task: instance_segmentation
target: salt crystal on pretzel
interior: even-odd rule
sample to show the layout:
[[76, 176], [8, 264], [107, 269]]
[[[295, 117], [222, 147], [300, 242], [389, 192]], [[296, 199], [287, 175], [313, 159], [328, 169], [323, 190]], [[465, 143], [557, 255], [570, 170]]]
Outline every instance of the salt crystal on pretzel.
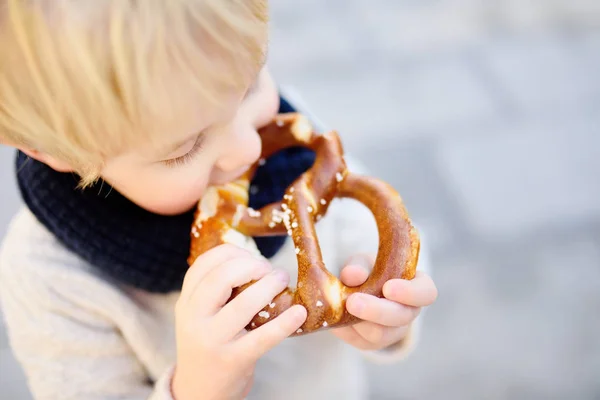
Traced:
[[[306, 117], [297, 113], [279, 114], [272, 123], [260, 130], [263, 149], [260, 160], [239, 180], [222, 186], [209, 188], [198, 205], [191, 235], [191, 247], [188, 262], [191, 266], [198, 256], [212, 248], [225, 243], [232, 243], [259, 252], [252, 237], [280, 235], [290, 235], [293, 241], [298, 262], [298, 283], [296, 288], [287, 288], [250, 321], [247, 330], [256, 329], [279, 315], [294, 304], [302, 304], [309, 312], [306, 321], [293, 336], [308, 334], [320, 330], [352, 324], [360, 321], [346, 311], [346, 299], [353, 293], [359, 292], [381, 297], [384, 283], [393, 278], [412, 279], [415, 275], [420, 243], [417, 231], [412, 224], [400, 196], [390, 185], [377, 179], [353, 174], [347, 169], [339, 136], [335, 131], [322, 135], [316, 133]], [[379, 235], [379, 249], [372, 272], [366, 282], [356, 287], [347, 287], [325, 268], [314, 225], [326, 214], [332, 200], [336, 198], [353, 198], [364, 204], [372, 213], [377, 224]], [[266, 206], [259, 210], [248, 208], [250, 181], [259, 165], [263, 165], [266, 159], [283, 148], [302, 146], [315, 150], [316, 157], [313, 167], [290, 185], [281, 201]], [[254, 283], [250, 283], [234, 290], [230, 300]]]

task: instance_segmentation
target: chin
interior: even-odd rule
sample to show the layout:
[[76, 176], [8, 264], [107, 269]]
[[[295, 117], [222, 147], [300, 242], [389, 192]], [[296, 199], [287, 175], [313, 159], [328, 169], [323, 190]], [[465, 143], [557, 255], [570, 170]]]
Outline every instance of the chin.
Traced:
[[152, 206], [154, 205], [146, 206], [141, 206], [151, 212], [159, 215], [168, 216], [174, 216], [182, 214], [192, 210], [197, 206], [197, 202], [196, 201], [174, 206]]
[[[193, 209], [197, 206], [199, 199], [191, 198], [181, 198], [174, 202], [172, 197], [170, 198], [160, 199], [153, 201], [133, 201], [140, 207], [152, 213], [165, 216], [173, 216], [185, 213]], [[164, 199], [164, 202], [159, 201]]]

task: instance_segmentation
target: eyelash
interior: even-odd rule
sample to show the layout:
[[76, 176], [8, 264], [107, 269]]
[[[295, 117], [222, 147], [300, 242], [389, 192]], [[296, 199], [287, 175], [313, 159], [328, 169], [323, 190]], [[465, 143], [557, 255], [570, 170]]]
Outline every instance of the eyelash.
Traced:
[[194, 144], [194, 146], [186, 154], [173, 159], [168, 160], [164, 160], [163, 163], [168, 167], [174, 167], [186, 165], [190, 161], [199, 153], [203, 146], [202, 136], [200, 135]]

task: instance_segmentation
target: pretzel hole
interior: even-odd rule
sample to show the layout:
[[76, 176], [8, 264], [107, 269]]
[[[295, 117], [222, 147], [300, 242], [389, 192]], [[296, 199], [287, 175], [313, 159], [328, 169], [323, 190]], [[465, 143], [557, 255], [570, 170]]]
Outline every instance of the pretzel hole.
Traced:
[[[340, 279], [342, 270], [354, 257], [354, 264], [367, 268], [369, 273], [378, 251], [379, 237], [376, 222], [370, 210], [360, 202], [351, 198], [335, 198], [330, 205], [326, 214], [315, 225], [318, 240], [324, 266], [330, 273]], [[297, 280], [298, 276], [296, 251], [279, 253], [281, 265], [289, 266], [290, 278], [290, 287], [297, 287]], [[288, 245], [295, 251], [293, 242], [290, 238]]]
[[377, 254], [379, 245], [379, 234], [375, 219], [371, 211], [363, 203], [351, 198], [338, 198], [335, 203], [331, 206], [330, 212], [342, 214], [337, 217], [339, 228], [336, 228], [337, 236], [337, 245], [345, 252], [338, 257], [338, 265], [342, 268], [350, 263], [367, 268], [370, 275]]

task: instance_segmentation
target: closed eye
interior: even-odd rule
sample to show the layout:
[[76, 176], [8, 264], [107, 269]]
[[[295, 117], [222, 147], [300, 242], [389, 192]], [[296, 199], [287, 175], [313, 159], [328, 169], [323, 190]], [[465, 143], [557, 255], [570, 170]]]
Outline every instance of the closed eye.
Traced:
[[203, 146], [205, 136], [203, 134], [199, 134], [192, 148], [185, 154], [181, 156], [171, 159], [162, 161], [163, 164], [169, 167], [173, 167], [182, 166], [186, 164], [190, 161], [199, 153]]

